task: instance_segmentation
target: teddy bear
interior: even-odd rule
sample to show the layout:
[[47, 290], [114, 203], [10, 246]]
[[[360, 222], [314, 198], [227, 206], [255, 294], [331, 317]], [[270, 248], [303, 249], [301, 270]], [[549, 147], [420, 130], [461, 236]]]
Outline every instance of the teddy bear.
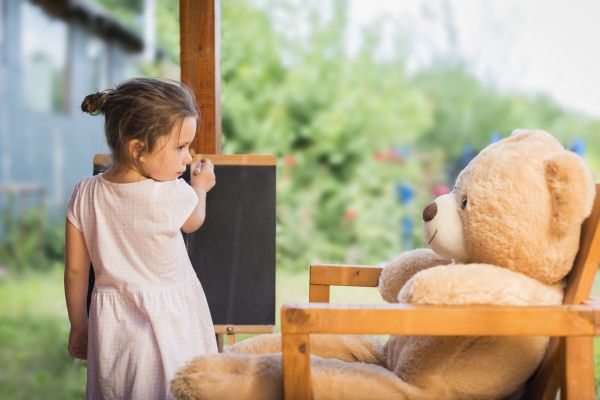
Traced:
[[[595, 192], [591, 173], [581, 157], [565, 149], [552, 135], [540, 130], [517, 130], [508, 137], [487, 146], [460, 172], [452, 192], [438, 197], [423, 210], [424, 236], [430, 248], [405, 251], [386, 264], [381, 274], [378, 289], [387, 302], [420, 305], [556, 305], [562, 302], [565, 277], [571, 268], [578, 248], [581, 224], [590, 213]], [[541, 362], [548, 344], [547, 337], [442, 337], [390, 336], [385, 343], [367, 335], [311, 335], [312, 390], [314, 399], [500, 399], [517, 393]], [[229, 347], [221, 354], [198, 357], [178, 372], [172, 383], [172, 392], [178, 399], [279, 399], [283, 398], [281, 343], [280, 334], [257, 336]]]

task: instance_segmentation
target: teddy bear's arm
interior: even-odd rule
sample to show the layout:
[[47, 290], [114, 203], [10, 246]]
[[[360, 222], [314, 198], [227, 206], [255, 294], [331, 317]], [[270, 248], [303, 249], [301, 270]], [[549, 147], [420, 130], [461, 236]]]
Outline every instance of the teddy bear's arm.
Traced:
[[379, 280], [378, 289], [383, 299], [391, 303], [397, 302], [398, 293], [408, 280], [417, 273], [425, 269], [441, 265], [449, 264], [451, 261], [445, 259], [436, 254], [432, 249], [416, 249], [402, 253], [386, 264], [385, 264]]
[[398, 298], [399, 302], [412, 304], [445, 305], [490, 304], [503, 305], [550, 305], [562, 303], [563, 284], [549, 286], [525, 275], [503, 268], [487, 264], [451, 264], [437, 267], [422, 271], [412, 277], [400, 291]]

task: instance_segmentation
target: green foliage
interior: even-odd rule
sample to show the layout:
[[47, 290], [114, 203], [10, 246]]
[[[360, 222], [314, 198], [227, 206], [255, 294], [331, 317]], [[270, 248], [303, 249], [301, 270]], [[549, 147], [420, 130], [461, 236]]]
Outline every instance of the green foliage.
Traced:
[[[377, 262], [399, 250], [399, 219], [405, 211], [396, 204], [394, 189], [395, 182], [414, 179], [422, 161], [417, 156], [403, 161], [403, 165], [374, 159], [374, 153], [391, 150], [394, 146], [409, 145], [431, 122], [431, 111], [424, 97], [407, 83], [402, 59], [392, 60], [384, 64], [378, 63], [374, 53], [376, 36], [354, 56], [348, 55], [341, 40], [347, 27], [344, 2], [333, 3], [337, 10], [329, 20], [319, 18], [314, 1], [297, 6], [272, 2], [262, 9], [238, 0], [235, 4], [223, 3], [222, 71], [223, 83], [223, 144], [225, 153], [273, 153], [280, 158], [278, 186], [278, 260], [281, 265], [305, 268], [309, 260]], [[306, 34], [276, 30], [275, 19], [305, 18], [295, 23], [309, 27]]]
[[163, 52], [168, 61], [175, 63], [178, 67], [180, 60], [180, 45], [179, 16], [179, 1], [167, 0], [156, 0], [157, 13], [156, 26], [158, 35], [157, 36], [157, 43], [161, 52]]
[[29, 269], [45, 269], [52, 261], [62, 261], [64, 254], [64, 229], [63, 225], [47, 219], [43, 208], [39, 207], [24, 211], [15, 212], [14, 197], [9, 197], [0, 213], [0, 265], [12, 271], [21, 273]]
[[71, 360], [65, 350], [68, 331], [62, 322], [52, 318], [45, 318], [26, 314], [18, 317], [0, 317], [0, 360], [3, 366], [0, 376], [0, 398], [15, 399], [47, 398], [50, 392], [53, 399], [83, 398], [84, 394], [85, 370], [80, 364]]
[[413, 84], [423, 92], [434, 111], [433, 116], [434, 120], [430, 127], [418, 137], [418, 142], [424, 149], [443, 148], [446, 152], [446, 159], [450, 161], [460, 157], [465, 144], [470, 144], [476, 149], [481, 149], [489, 143], [490, 135], [493, 131], [508, 136], [515, 128], [540, 128], [552, 133], [568, 148], [575, 138], [587, 139], [588, 160], [594, 169], [598, 170], [598, 160], [600, 156], [600, 145], [591, 138], [600, 135], [600, 121], [591, 119], [563, 109], [548, 97], [542, 96], [529, 96], [518, 93], [503, 93], [493, 88], [484, 86], [469, 74], [464, 66], [446, 66], [442, 65], [419, 73], [413, 79]]

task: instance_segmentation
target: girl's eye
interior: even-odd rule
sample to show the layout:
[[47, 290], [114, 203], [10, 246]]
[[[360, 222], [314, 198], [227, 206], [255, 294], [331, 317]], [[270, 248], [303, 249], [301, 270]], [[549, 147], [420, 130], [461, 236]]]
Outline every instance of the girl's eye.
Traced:
[[464, 196], [461, 203], [461, 208], [463, 211], [466, 207], [468, 203], [468, 201], [467, 196]]
[[186, 155], [186, 146], [181, 146], [177, 148], [178, 153], [179, 157], [185, 157]]

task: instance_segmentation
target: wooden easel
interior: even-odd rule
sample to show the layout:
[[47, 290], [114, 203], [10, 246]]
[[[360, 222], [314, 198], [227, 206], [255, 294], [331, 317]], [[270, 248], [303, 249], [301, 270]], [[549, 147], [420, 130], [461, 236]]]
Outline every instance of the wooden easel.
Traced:
[[[196, 154], [221, 154], [221, 104], [220, 59], [220, 0], [180, 0], [180, 43], [181, 81], [193, 90], [200, 110], [201, 117], [197, 129], [196, 136], [191, 145]], [[215, 325], [216, 341], [221, 352], [226, 335], [228, 344], [235, 343], [236, 339], [235, 335], [241, 333], [248, 334], [271, 333], [275, 330], [273, 325]]]

